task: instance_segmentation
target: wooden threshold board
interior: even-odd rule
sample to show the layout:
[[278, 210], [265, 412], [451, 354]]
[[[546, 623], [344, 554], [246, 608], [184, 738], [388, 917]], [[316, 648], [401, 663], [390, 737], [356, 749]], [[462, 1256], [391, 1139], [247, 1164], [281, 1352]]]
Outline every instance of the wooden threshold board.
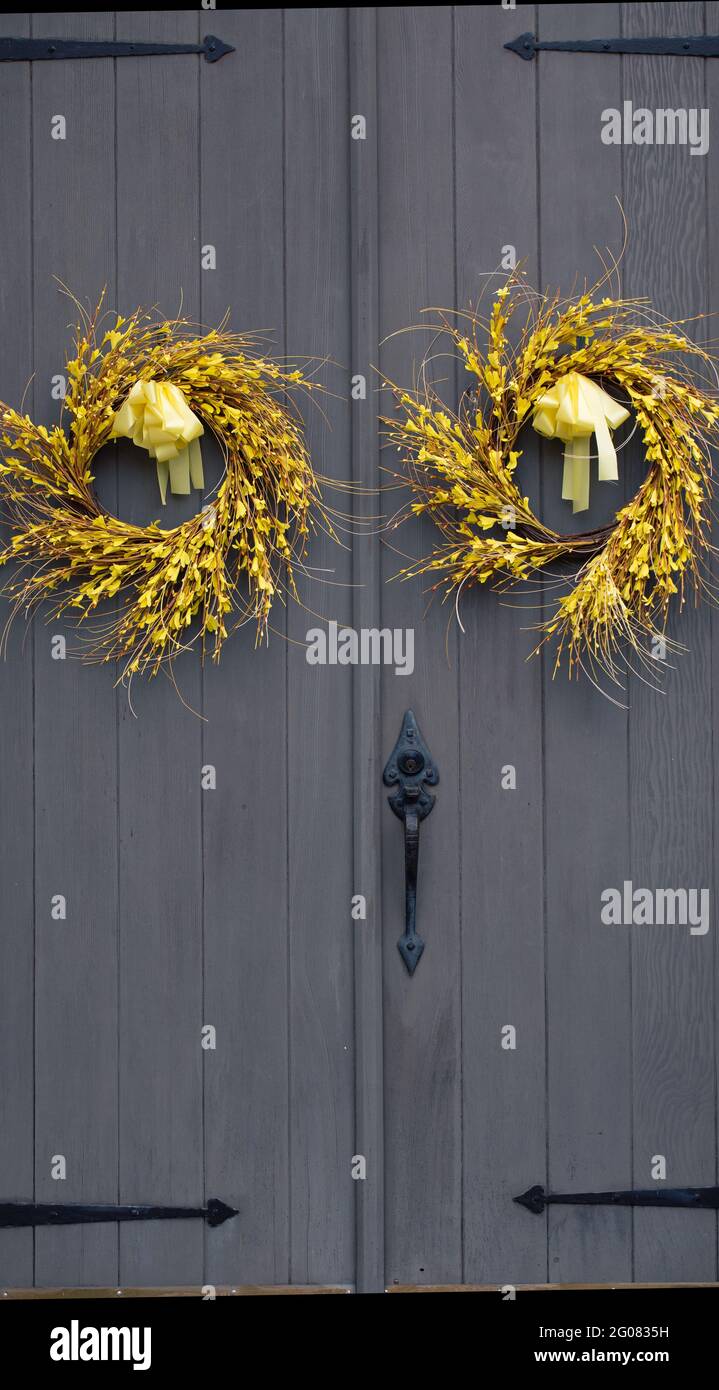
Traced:
[[[656, 1290], [678, 1288], [719, 1288], [718, 1282], [649, 1283], [619, 1283], [565, 1283], [521, 1284], [511, 1285], [517, 1293], [554, 1291], [589, 1290]], [[501, 1293], [509, 1286], [460, 1284], [462, 1285], [394, 1285], [385, 1289], [386, 1293], [491, 1293]]]
[[[175, 1287], [127, 1287], [33, 1288], [0, 1290], [0, 1302], [4, 1300], [56, 1300], [126, 1298], [207, 1298], [207, 1286], [179, 1286]], [[295, 1285], [228, 1285], [214, 1287], [214, 1297], [293, 1295], [331, 1295], [353, 1293], [353, 1286]]]
[[[0, 1289], [0, 1300], [52, 1300], [138, 1298], [203, 1298], [207, 1296], [205, 1288], [197, 1286], [125, 1288], [105, 1287]], [[313, 1295], [355, 1294], [353, 1285], [228, 1285], [214, 1287], [214, 1297]], [[583, 1290], [657, 1290], [677, 1288], [719, 1288], [719, 1282], [685, 1282], [681, 1283], [610, 1283], [560, 1284], [516, 1284], [516, 1293]], [[394, 1285], [386, 1288], [383, 1292], [393, 1294], [460, 1293], [503, 1293], [506, 1286], [465, 1284], [461, 1285]]]

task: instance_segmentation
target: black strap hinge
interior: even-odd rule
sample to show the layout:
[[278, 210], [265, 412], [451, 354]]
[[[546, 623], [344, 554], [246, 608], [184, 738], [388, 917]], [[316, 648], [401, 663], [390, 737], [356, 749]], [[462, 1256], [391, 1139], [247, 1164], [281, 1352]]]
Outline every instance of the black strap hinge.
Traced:
[[203, 1219], [212, 1227], [217, 1226], [238, 1214], [237, 1210], [217, 1199], [208, 1199], [206, 1207], [187, 1207], [156, 1205], [134, 1205], [10, 1202], [0, 1202], [0, 1228], [18, 1228], [39, 1226], [178, 1219]]
[[117, 57], [163, 56], [183, 54], [201, 54], [210, 64], [236, 50], [213, 35], [207, 35], [201, 44], [181, 43], [161, 43], [114, 41], [90, 41], [70, 39], [0, 38], [0, 62], [58, 60]]
[[535, 1185], [513, 1200], [535, 1214], [541, 1214], [547, 1205], [554, 1204], [625, 1206], [719, 1210], [719, 1187], [685, 1188], [661, 1188], [614, 1191], [595, 1193], [546, 1193], [542, 1186]]
[[605, 39], [550, 40], [540, 41], [529, 31], [503, 46], [527, 61], [532, 60], [538, 51], [555, 51], [573, 53], [618, 54], [632, 55], [719, 57], [719, 36], [634, 37], [624, 37]]

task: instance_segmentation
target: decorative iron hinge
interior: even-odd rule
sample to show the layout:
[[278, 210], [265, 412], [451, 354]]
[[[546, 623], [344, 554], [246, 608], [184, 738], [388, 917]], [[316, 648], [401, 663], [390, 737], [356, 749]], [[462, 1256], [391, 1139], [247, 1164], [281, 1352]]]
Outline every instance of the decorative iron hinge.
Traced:
[[206, 1207], [188, 1207], [149, 1205], [71, 1204], [54, 1204], [19, 1202], [0, 1203], [0, 1227], [17, 1227], [154, 1220], [203, 1218], [210, 1226], [215, 1227], [238, 1214], [237, 1210], [216, 1199], [209, 1199]]
[[543, 1186], [534, 1186], [513, 1200], [535, 1214], [541, 1214], [548, 1204], [566, 1204], [686, 1208], [719, 1210], [719, 1187], [689, 1188], [663, 1188], [593, 1193], [573, 1193], [565, 1194], [545, 1193]]
[[209, 63], [215, 62], [235, 49], [214, 36], [208, 34], [201, 44], [110, 41], [91, 41], [68, 39], [56, 39], [0, 38], [0, 62], [79, 59], [88, 58], [160, 56], [184, 54], [202, 54]]
[[623, 37], [607, 39], [581, 39], [562, 41], [539, 41], [531, 31], [520, 35], [513, 41], [507, 43], [503, 46], [527, 61], [532, 60], [538, 51], [556, 51], [574, 53], [623, 54], [630, 55], [719, 57], [719, 36], [635, 37]]
[[396, 786], [397, 790], [387, 799], [394, 813], [404, 824], [405, 862], [405, 931], [398, 943], [398, 949], [409, 973], [413, 974], [424, 950], [425, 943], [416, 931], [416, 905], [420, 822], [434, 809], [435, 797], [427, 790], [427, 786], [436, 786], [439, 780], [438, 771], [411, 710], [406, 710], [398, 739], [384, 770], [383, 779], [386, 786]]

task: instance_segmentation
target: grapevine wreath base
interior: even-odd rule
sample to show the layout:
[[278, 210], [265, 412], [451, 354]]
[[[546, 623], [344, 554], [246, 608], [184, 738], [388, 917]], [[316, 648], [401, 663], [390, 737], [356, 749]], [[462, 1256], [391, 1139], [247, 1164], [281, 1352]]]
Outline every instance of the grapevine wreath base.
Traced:
[[[496, 580], [500, 589], [543, 576], [555, 561], [574, 562], [573, 579], [537, 628], [541, 635], [536, 651], [550, 638], [556, 641], [555, 673], [566, 653], [570, 674], [581, 666], [593, 677], [599, 668], [620, 682], [619, 652], [647, 661], [648, 642], [664, 635], [670, 601], [675, 594], [683, 605], [687, 580], [697, 594], [712, 591], [706, 571], [709, 554], [711, 450], [719, 435], [719, 414], [712, 356], [675, 325], [659, 320], [644, 302], [602, 297], [595, 290], [568, 301], [532, 295], [516, 272], [498, 293], [487, 321], [474, 314], [458, 316], [458, 326], [444, 318], [438, 329], [449, 336], [451, 351], [475, 380], [455, 415], [445, 407], [423, 373], [418, 390], [410, 392], [393, 387], [396, 417], [386, 421], [390, 439], [400, 450], [412, 490], [411, 513], [432, 515], [443, 537], [429, 556], [402, 570], [403, 578], [422, 573], [437, 577], [433, 587], [459, 596], [464, 587]], [[643, 439], [648, 471], [638, 491], [608, 526], [580, 534], [562, 535], [542, 524], [514, 479], [522, 448], [522, 429], [530, 423], [547, 434], [547, 404], [556, 405], [571, 373], [605, 392], [611, 408], [623, 398]], [[565, 485], [572, 468], [573, 441], [565, 449]], [[555, 424], [555, 433], [567, 442], [573, 430]], [[575, 430], [591, 431], [592, 424], [575, 420]]]
[[[301, 561], [309, 531], [318, 519], [331, 530], [297, 419], [287, 409], [288, 394], [314, 386], [300, 373], [256, 354], [251, 340], [223, 330], [199, 331], [184, 320], [158, 320], [140, 309], [102, 333], [99, 307], [90, 318], [78, 304], [81, 316], [73, 359], [67, 362], [67, 392], [63, 409], [70, 423], [48, 429], [15, 410], [1, 405], [3, 458], [0, 475], [13, 533], [0, 558], [18, 562], [5, 591], [13, 601], [13, 613], [30, 611], [43, 600], [51, 599], [50, 618], [71, 610], [89, 627], [84, 659], [121, 662], [121, 679], [142, 671], [153, 675], [195, 640], [217, 661], [229, 629], [254, 618], [259, 637], [265, 633], [274, 595], [295, 591], [295, 568]], [[226, 472], [208, 505], [173, 529], [133, 525], [105, 511], [94, 492], [92, 466], [96, 453], [112, 438], [127, 432], [156, 459], [161, 490], [176, 469], [180, 480], [174, 491], [189, 491], [182, 470], [201, 486], [201, 462], [194, 452], [204, 425], [220, 442]]]

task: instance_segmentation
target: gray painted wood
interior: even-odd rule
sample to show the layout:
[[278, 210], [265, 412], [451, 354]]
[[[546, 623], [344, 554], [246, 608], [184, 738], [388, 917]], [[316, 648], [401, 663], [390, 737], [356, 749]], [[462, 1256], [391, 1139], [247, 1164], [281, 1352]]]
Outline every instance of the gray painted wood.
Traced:
[[[462, 1277], [461, 1179], [461, 1055], [459, 886], [460, 854], [458, 758], [459, 754], [456, 639], [451, 612], [437, 601], [428, 609], [424, 583], [385, 582], [382, 595], [382, 627], [415, 629], [414, 674], [396, 675], [392, 667], [382, 667], [382, 754], [386, 760], [395, 742], [405, 709], [412, 706], [440, 772], [436, 808], [420, 830], [418, 930], [427, 945], [414, 977], [409, 977], [395, 945], [404, 928], [404, 854], [402, 828], [383, 800], [382, 832], [384, 940], [386, 1206], [387, 1282], [455, 1282]], [[379, 108], [380, 339], [418, 322], [425, 307], [451, 306], [455, 301], [452, 52], [452, 14], [441, 7], [392, 7], [378, 11]], [[414, 368], [432, 345], [427, 331], [393, 338], [381, 345], [380, 364], [384, 378], [411, 385]], [[383, 579], [389, 582], [402, 566], [400, 551], [418, 557], [432, 545], [431, 527], [409, 523], [400, 534], [390, 533], [383, 551]], [[444, 362], [429, 367], [429, 375], [440, 382], [448, 376]], [[392, 512], [401, 497], [390, 491], [386, 510]], [[397, 458], [386, 450], [381, 461], [390, 470]], [[453, 397], [452, 381], [444, 389]]]
[[[206, 1276], [213, 1284], [236, 1280], [241, 1269], [256, 1281], [287, 1282], [289, 1275], [287, 820], [287, 739], [285, 614], [279, 608], [268, 644], [254, 651], [255, 632], [251, 624], [228, 641], [219, 668], [208, 664], [204, 673], [203, 761], [218, 766], [218, 789], [203, 798], [205, 951], [205, 1018], [217, 1028], [217, 1049], [204, 1054], [206, 1183], [208, 1196], [217, 1193], [240, 1209], [240, 1218], [211, 1233], [206, 1243]], [[231, 12], [222, 16], [222, 38], [236, 46], [233, 62], [201, 67], [201, 241], [217, 245], [217, 271], [202, 273], [201, 315], [208, 324], [219, 322], [228, 306], [235, 331], [266, 329], [276, 352], [285, 352], [283, 190], [283, 25], [280, 11]]]
[[[112, 671], [52, 661], [44, 623], [24, 645], [19, 627], [1, 674], [3, 913], [0, 953], [0, 1170], [16, 1197], [190, 1202], [217, 1194], [241, 1212], [217, 1232], [181, 1223], [0, 1233], [0, 1280], [10, 1285], [353, 1285], [715, 1279], [716, 1223], [669, 1212], [563, 1209], [540, 1221], [513, 1206], [510, 1197], [534, 1181], [584, 1189], [648, 1184], [651, 1155], [665, 1152], [672, 1184], [712, 1182], [716, 1164], [715, 933], [601, 926], [600, 891], [623, 882], [699, 887], [712, 883], [713, 707], [716, 655], [709, 610], [674, 615], [672, 631], [691, 648], [658, 696], [632, 681], [630, 715], [528, 655], [534, 615], [481, 591], [465, 595], [459, 634], [450, 605], [428, 604], [423, 582], [391, 582], [405, 554], [427, 553], [435, 533], [414, 523], [397, 534], [357, 538], [350, 550], [314, 538], [300, 607], [275, 608], [269, 644], [256, 650], [250, 628], [234, 635], [217, 669], [187, 657], [176, 670], [186, 709], [165, 679], [133, 685], [133, 712]], [[655, 30], [654, 5], [490, 6], [242, 11], [168, 12], [53, 17], [55, 34], [194, 40], [213, 26], [237, 51], [212, 68], [193, 57], [34, 65], [0, 69], [1, 162], [17, 193], [0, 208], [2, 343], [0, 397], [17, 402], [35, 363], [29, 406], [39, 421], [57, 418], [48, 379], [62, 367], [72, 312], [50, 278], [57, 273], [88, 303], [107, 282], [109, 303], [123, 314], [142, 302], [216, 323], [228, 307], [236, 330], [266, 330], [278, 353], [327, 359], [319, 373], [332, 394], [305, 414], [312, 456], [323, 475], [374, 486], [379, 464], [373, 368], [409, 384], [428, 340], [394, 333], [416, 322], [424, 306], [465, 307], [511, 243], [541, 285], [569, 291], [599, 269], [592, 245], [620, 245], [619, 197], [631, 223], [623, 289], [652, 296], [669, 315], [716, 306], [714, 152], [606, 148], [599, 139], [601, 111], [627, 97], [651, 106], [711, 106], [717, 66], [681, 60], [550, 55], [523, 65], [501, 45], [525, 28], [555, 38]], [[411, 705], [441, 770], [436, 809], [421, 831], [419, 917], [426, 955], [410, 980], [395, 947], [403, 926], [403, 832], [387, 806], [380, 771]], [[415, 673], [307, 666], [306, 630], [330, 620], [415, 629]], [[152, 467], [124, 444], [96, 461], [103, 501], [142, 523], [160, 512]], [[527, 436], [522, 478], [549, 521], [563, 526], [557, 449]], [[704, 6], [663, 6], [666, 31], [702, 32]], [[331, 505], [366, 516], [375, 499], [328, 491]], [[642, 476], [639, 452], [622, 453], [622, 497]], [[438, 362], [432, 369], [449, 403], [466, 383]], [[618, 496], [594, 486], [590, 521], [609, 516]], [[174, 524], [198, 506], [197, 497], [170, 500], [163, 522]], [[67, 886], [68, 921], [51, 923], [48, 898]], [[367, 401], [350, 402], [351, 373], [368, 375]], [[68, 115], [68, 141], [50, 141], [49, 117]], [[50, 1181], [51, 1154], [67, 1155], [67, 1183]], [[351, 921], [352, 893], [368, 896], [367, 922]], [[350, 140], [350, 115], [368, 117], [368, 140]], [[219, 455], [206, 441], [208, 492], [219, 475]], [[30, 32], [29, 17], [5, 16], [1, 32]], [[368, 1158], [367, 1181], [352, 1183], [353, 1154]], [[217, 270], [201, 271], [200, 248], [216, 245]], [[516, 1024], [517, 1051], [500, 1048], [503, 1024]], [[218, 789], [201, 791], [200, 769], [215, 764]], [[505, 764], [517, 767], [517, 792], [500, 789]], [[217, 1049], [202, 1051], [201, 1027], [217, 1028]], [[719, 29], [719, 6], [707, 6], [706, 28]]]
[[[598, 694], [586, 678], [568, 683], [566, 669], [553, 680], [551, 654], [544, 657], [544, 855], [546, 882], [548, 1172], [550, 1187], [561, 1191], [584, 1187], [591, 1172], [593, 1189], [631, 1186], [630, 967], [628, 929], [609, 930], [600, 921], [601, 890], [622, 881], [629, 859], [625, 712]], [[593, 248], [621, 246], [621, 222], [615, 198], [622, 195], [620, 150], [600, 143], [601, 110], [620, 104], [619, 65], [591, 55], [562, 63], [566, 55], [548, 54], [539, 70], [540, 276], [542, 287], [559, 287], [566, 294], [601, 275], [601, 264]], [[572, 1207], [549, 1210], [548, 1276], [551, 1281], [616, 1280], [631, 1278], [631, 1214], [591, 1208], [583, 1221]], [[619, 7], [603, 4], [574, 7], [540, 6], [539, 30], [541, 38], [568, 38], [618, 32]], [[559, 449], [549, 444], [542, 451], [542, 513], [560, 529], [575, 529], [560, 496]], [[616, 494], [606, 500], [595, 482], [590, 517], [608, 515], [617, 504]]]
[[[123, 691], [119, 696], [120, 1014], [120, 1200], [196, 1202], [203, 1190], [202, 1025], [202, 867], [201, 800], [202, 756], [201, 695], [200, 664], [190, 657], [177, 675], [185, 706], [164, 677], [132, 686], [134, 713]], [[173, 57], [148, 60], [123, 59], [117, 63], [117, 189], [118, 305], [158, 304], [164, 313], [199, 317], [199, 71], [195, 57]], [[203, 1229], [200, 1223], [162, 1222], [124, 1228], [120, 1235], [121, 1280], [150, 1284], [203, 1278]], [[161, 511], [152, 467], [130, 444], [120, 447], [120, 516], [152, 518]], [[137, 13], [117, 15], [118, 38], [197, 41], [198, 17], [195, 13]], [[196, 509], [196, 498], [169, 499], [162, 524], [171, 526]]]
[[[366, 918], [353, 922], [355, 991], [355, 1142], [367, 1165], [366, 1180], [356, 1182], [356, 1286], [359, 1292], [380, 1291], [384, 1286], [384, 1173], [382, 967], [382, 912], [380, 856], [382, 806], [377, 795], [382, 769], [382, 753], [377, 736], [381, 717], [381, 676], [376, 666], [356, 667], [353, 694], [354, 788], [354, 892], [366, 898]], [[352, 401], [352, 479], [363, 488], [354, 501], [358, 532], [379, 512], [379, 437], [377, 413], [377, 383], [373, 373], [379, 335], [377, 27], [374, 7], [351, 8], [349, 18], [350, 100], [351, 113], [365, 115], [368, 138], [350, 145], [350, 226], [352, 265], [352, 373], [365, 376], [366, 398]], [[353, 547], [353, 624], [356, 629], [377, 627], [381, 612], [380, 546], [375, 542]]]
[[[351, 622], [351, 555], [320, 537], [312, 544], [309, 562], [315, 573], [300, 589], [306, 612], [295, 603], [288, 612], [287, 684], [288, 714], [287, 760], [290, 1014], [290, 1136], [289, 1164], [291, 1199], [290, 1278], [299, 1283], [348, 1282], [354, 1269], [354, 1195], [351, 1168], [354, 1138], [352, 1003], [353, 999], [353, 945], [350, 903], [353, 890], [351, 668], [308, 665], [304, 648], [307, 630], [332, 617]], [[324, 368], [321, 378], [334, 394], [323, 401], [324, 421], [312, 403], [305, 409], [308, 443], [318, 472], [346, 482], [351, 474], [351, 428], [347, 398], [347, 365], [350, 353], [349, 169], [347, 11], [331, 8], [285, 12], [285, 283], [288, 356], [329, 357], [337, 366]], [[346, 498], [340, 493], [333, 503], [347, 511]]]
[[[3, 794], [0, 798], [0, 844], [3, 848], [3, 922], [0, 934], [0, 1167], [6, 1187], [19, 1199], [32, 1199], [34, 1182], [34, 910], [33, 679], [32, 638], [21, 618], [12, 634], [8, 659], [0, 661], [0, 765], [3, 771]], [[0, 200], [0, 258], [6, 271], [0, 278], [0, 313], [3, 324], [15, 324], [17, 336], [5, 332], [0, 340], [2, 399], [19, 409], [25, 394], [26, 408], [32, 410], [32, 387], [27, 390], [32, 358], [31, 98], [29, 70], [18, 65], [0, 87], [0, 121], [5, 134], [0, 147], [3, 185], [15, 189], [15, 197]], [[0, 1282], [33, 1281], [33, 1236], [31, 1231], [0, 1231]], [[30, 34], [28, 17], [0, 16], [0, 34]]]
[[[465, 632], [458, 638], [461, 717], [460, 733], [463, 1053], [464, 1280], [501, 1283], [546, 1279], [546, 1226], [542, 1220], [530, 1225], [510, 1198], [544, 1178], [546, 1159], [542, 803], [542, 731], [541, 664], [535, 659], [527, 665], [533, 635], [522, 629], [535, 620], [532, 613], [488, 591], [468, 595], [462, 607]], [[500, 265], [503, 249], [512, 244], [533, 282], [537, 272], [537, 171], [535, 142], [528, 137], [535, 123], [536, 67], [517, 75], [514, 56], [501, 48], [516, 33], [534, 29], [534, 8], [466, 7], [456, 9], [455, 60], [458, 305], [486, 306], [503, 279], [486, 277]], [[525, 431], [522, 485], [535, 495], [538, 489], [538, 449], [531, 431]], [[509, 1023], [517, 1030], [517, 1050], [503, 1051], [501, 1029]], [[501, 789], [502, 769], [510, 763], [516, 768], [516, 791]], [[512, 85], [514, 96], [509, 104], [501, 96]], [[501, 109], [501, 138], [495, 121]]]
[[[719, 305], [719, 266], [716, 237], [710, 231], [717, 225], [717, 147], [712, 144], [707, 159], [707, 227], [710, 232], [707, 239], [707, 309], [710, 314], [715, 314]], [[711, 615], [711, 653], [712, 673], [711, 744], [713, 788], [711, 814], [713, 840], [716, 826], [717, 773], [716, 744], [714, 729], [716, 704], [714, 694], [719, 673], [719, 619], [715, 609]], [[705, 105], [716, 110], [719, 90], [719, 73], [714, 66], [706, 74], [706, 88]], [[714, 979], [714, 1007], [715, 1029], [719, 1016], [719, 992], [716, 985], [719, 956], [716, 931], [712, 929], [713, 941], [713, 958], [709, 967]], [[719, 7], [715, 2], [706, 6], [706, 28], [708, 33], [716, 33], [719, 22]], [[715, 903], [719, 877], [715, 854], [713, 854], [711, 879], [709, 885]], [[719, 1110], [715, 1115], [716, 1125], [715, 1140], [719, 1154]], [[713, 542], [717, 543], [717, 529], [715, 521], [712, 531]], [[712, 334], [711, 324], [716, 321], [710, 318], [708, 328]], [[713, 1065], [717, 1065], [716, 1046]], [[714, 564], [712, 572], [717, 572]]]
[[[643, 1183], [655, 1153], [667, 1156], [667, 1182], [711, 1183], [716, 1169], [716, 1119], [713, 943], [710, 935], [691, 937], [685, 927], [633, 928], [634, 1180]], [[667, 681], [664, 695], [633, 682], [629, 732], [632, 867], [635, 884], [709, 886], [713, 862], [711, 731], [711, 612], [688, 604], [680, 619], [674, 612], [669, 633], [690, 648]], [[670, 319], [702, 313], [707, 305], [706, 157], [691, 157], [687, 147], [625, 148], [625, 197], [631, 226], [662, 226], [662, 252], [645, 237], [633, 236], [627, 251], [627, 292], [648, 294]], [[635, 1243], [634, 1278], [641, 1280], [660, 1267], [673, 1280], [716, 1278], [716, 1234], [712, 1220], [689, 1232], [674, 1213], [663, 1223], [638, 1210], [634, 1215]], [[639, 70], [637, 59], [627, 58], [624, 69], [625, 98], [649, 107], [702, 108], [705, 104], [705, 64], [692, 59], [677, 66], [668, 59], [653, 59]], [[665, 32], [702, 33], [704, 25], [703, 4], [672, 4], [662, 7]], [[655, 32], [656, 13], [652, 5], [631, 5], [624, 16], [627, 34]]]
[[[117, 798], [114, 673], [109, 667], [83, 670], [77, 662], [51, 660], [51, 632], [41, 619], [35, 623], [35, 834], [36, 838], [35, 1189], [38, 1201], [112, 1201], [117, 1191]], [[55, 275], [92, 305], [115, 268], [114, 181], [114, 96], [112, 63], [43, 64], [33, 72], [33, 305], [35, 358], [34, 419], [45, 424], [57, 421], [59, 406], [51, 397], [51, 376], [62, 371], [76, 312], [53, 279]], [[36, 1231], [35, 1283], [54, 1285], [61, 1279], [79, 1283], [103, 1283], [117, 1276], [117, 1231], [111, 1227], [81, 1229]], [[57, 34], [94, 38], [113, 36], [113, 15], [66, 14], [57, 17]], [[67, 899], [67, 920], [51, 920], [51, 897], [59, 893]], [[54, 114], [66, 116], [67, 139], [52, 140], [49, 128]], [[65, 1182], [51, 1178], [51, 1161], [62, 1154], [68, 1167]]]

